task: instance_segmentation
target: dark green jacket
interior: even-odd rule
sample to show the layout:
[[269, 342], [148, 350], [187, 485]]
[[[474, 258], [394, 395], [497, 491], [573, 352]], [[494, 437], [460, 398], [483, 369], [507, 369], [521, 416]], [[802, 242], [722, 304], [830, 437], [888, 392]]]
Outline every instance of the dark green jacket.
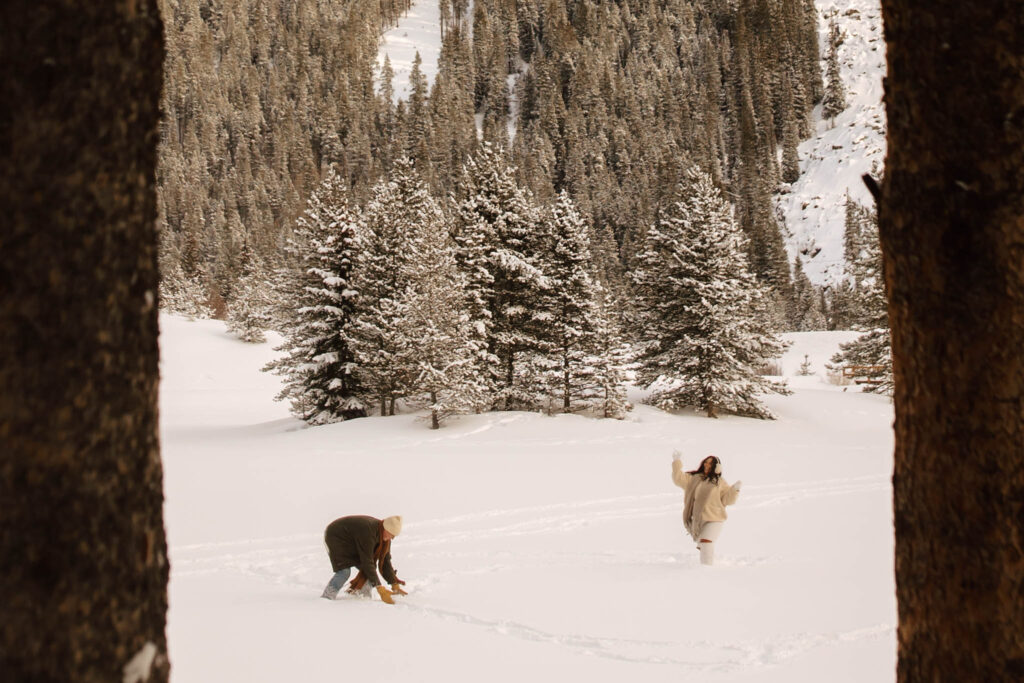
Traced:
[[[332, 568], [335, 572], [348, 567], [355, 567], [361, 571], [373, 587], [380, 585], [373, 557], [375, 547], [381, 539], [381, 520], [368, 516], [347, 516], [338, 519], [329, 524], [325, 531], [325, 542], [328, 548]], [[394, 585], [398, 580], [391, 563], [391, 555], [389, 551], [380, 563], [380, 571], [386, 581]]]

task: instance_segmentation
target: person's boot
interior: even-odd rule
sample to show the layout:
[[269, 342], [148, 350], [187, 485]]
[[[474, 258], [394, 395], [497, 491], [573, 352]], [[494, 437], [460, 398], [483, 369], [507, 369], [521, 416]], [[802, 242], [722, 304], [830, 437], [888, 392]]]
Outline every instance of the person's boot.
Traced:
[[325, 588], [321, 597], [331, 600], [334, 600], [347, 579], [349, 574], [349, 570], [344, 569], [335, 573]]

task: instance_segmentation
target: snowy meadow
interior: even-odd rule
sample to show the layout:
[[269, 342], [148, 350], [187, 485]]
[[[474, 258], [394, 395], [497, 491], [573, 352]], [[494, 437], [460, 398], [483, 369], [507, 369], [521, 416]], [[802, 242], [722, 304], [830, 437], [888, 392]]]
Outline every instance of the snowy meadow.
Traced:
[[[823, 364], [851, 332], [817, 332], [786, 335], [794, 344], [781, 363], [794, 395], [766, 398], [777, 421], [663, 412], [639, 403], [624, 421], [510, 412], [457, 417], [435, 432], [417, 414], [368, 418], [313, 428], [289, 416], [287, 404], [273, 401], [281, 382], [259, 369], [274, 356], [275, 335], [267, 344], [243, 344], [226, 333], [223, 323], [162, 316], [161, 426], [171, 570], [168, 632], [173, 681], [400, 681], [551, 680], [569, 675], [599, 682], [642, 678], [649, 681], [893, 681], [896, 658], [891, 501], [892, 407], [888, 399], [829, 383]], [[318, 597], [331, 572], [321, 537], [327, 522], [346, 514], [404, 515], [404, 530], [393, 546], [394, 564], [409, 593], [394, 606], [350, 595], [331, 602]], [[713, 567], [703, 567], [680, 519], [683, 494], [670, 480], [670, 454], [679, 447], [689, 468], [707, 453], [721, 457], [726, 480], [745, 482], [738, 502], [730, 508]], [[797, 374], [806, 354], [813, 375]]]

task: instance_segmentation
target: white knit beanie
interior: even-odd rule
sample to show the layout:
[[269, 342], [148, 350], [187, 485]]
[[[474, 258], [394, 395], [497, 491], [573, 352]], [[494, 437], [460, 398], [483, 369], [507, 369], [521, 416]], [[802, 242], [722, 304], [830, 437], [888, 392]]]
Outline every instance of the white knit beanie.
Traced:
[[400, 534], [402, 526], [402, 516], [391, 516], [382, 520], [385, 530], [396, 537]]

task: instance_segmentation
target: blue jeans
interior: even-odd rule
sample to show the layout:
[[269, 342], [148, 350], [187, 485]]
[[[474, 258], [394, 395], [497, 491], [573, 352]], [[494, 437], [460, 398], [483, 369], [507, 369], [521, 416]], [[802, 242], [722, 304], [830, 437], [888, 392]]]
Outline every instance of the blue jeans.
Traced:
[[347, 567], [336, 572], [330, 580], [325, 588], [321, 597], [333, 600], [347, 581], [352, 569]]

